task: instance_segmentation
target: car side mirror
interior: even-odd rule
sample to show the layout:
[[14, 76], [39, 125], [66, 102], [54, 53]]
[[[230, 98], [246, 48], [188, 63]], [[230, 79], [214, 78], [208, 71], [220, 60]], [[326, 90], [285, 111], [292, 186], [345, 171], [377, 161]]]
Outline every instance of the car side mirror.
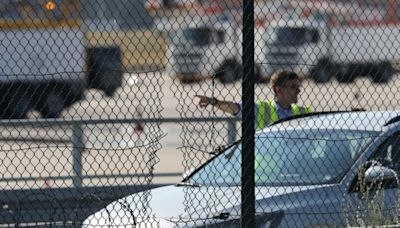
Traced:
[[367, 185], [368, 186], [374, 188], [385, 188], [399, 185], [398, 180], [397, 173], [392, 169], [385, 167], [381, 165], [376, 165], [368, 168], [365, 172], [364, 180]]

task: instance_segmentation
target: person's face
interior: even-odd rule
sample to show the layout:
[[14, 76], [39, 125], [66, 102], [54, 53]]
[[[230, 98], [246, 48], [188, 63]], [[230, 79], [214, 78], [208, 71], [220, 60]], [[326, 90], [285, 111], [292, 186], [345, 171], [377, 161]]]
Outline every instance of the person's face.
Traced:
[[298, 97], [301, 91], [301, 84], [300, 80], [294, 79], [296, 80], [289, 80], [285, 81], [282, 85], [276, 87], [277, 98], [282, 102], [286, 103], [287, 104], [297, 103], [298, 101]]

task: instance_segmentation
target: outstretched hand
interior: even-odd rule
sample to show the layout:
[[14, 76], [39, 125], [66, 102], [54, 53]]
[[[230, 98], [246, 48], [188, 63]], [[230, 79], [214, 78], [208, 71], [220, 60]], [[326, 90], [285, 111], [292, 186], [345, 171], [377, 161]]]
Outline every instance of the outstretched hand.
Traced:
[[213, 98], [201, 95], [196, 95], [194, 96], [200, 98], [198, 105], [202, 108], [205, 108], [206, 107], [212, 102]]
[[219, 100], [213, 97], [209, 97], [201, 95], [196, 95], [194, 96], [200, 99], [198, 105], [200, 106], [198, 107], [204, 108], [208, 106], [209, 105], [211, 105], [215, 107], [219, 110], [235, 115], [239, 112], [241, 108], [240, 105], [234, 102], [230, 101], [223, 100]]

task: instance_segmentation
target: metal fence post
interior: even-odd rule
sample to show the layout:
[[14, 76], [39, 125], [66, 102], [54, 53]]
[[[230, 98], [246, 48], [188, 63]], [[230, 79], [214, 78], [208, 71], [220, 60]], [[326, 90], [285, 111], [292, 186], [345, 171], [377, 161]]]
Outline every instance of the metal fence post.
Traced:
[[243, 54], [242, 58], [243, 66], [242, 70], [243, 74], [242, 87], [242, 100], [243, 104], [242, 115], [242, 176], [241, 178], [242, 182], [241, 198], [242, 200], [241, 211], [241, 227], [256, 227], [255, 218], [255, 193], [254, 156], [255, 146], [254, 109], [254, 85], [255, 81], [254, 62], [254, 0], [248, 0], [243, 2], [243, 34], [242, 32], [243, 39], [242, 43]]
[[228, 140], [227, 138], [228, 144], [226, 145], [230, 145], [233, 144], [236, 140], [237, 131], [236, 126], [236, 121], [232, 120], [228, 120], [230, 121], [227, 121], [227, 134]]
[[72, 165], [73, 169], [73, 183], [74, 187], [81, 187], [82, 185], [82, 158], [81, 156], [84, 148], [83, 135], [83, 130], [80, 124], [74, 124], [73, 126], [72, 145], [73, 143], [72, 153], [73, 161]]

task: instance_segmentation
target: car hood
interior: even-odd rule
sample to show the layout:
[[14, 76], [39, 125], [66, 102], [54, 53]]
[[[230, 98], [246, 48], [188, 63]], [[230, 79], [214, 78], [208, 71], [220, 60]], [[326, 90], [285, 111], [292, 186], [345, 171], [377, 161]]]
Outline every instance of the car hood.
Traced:
[[[104, 208], [88, 217], [83, 223], [83, 227], [90, 227], [136, 225], [136, 227], [179, 227], [179, 223], [185, 223], [185, 226], [198, 220], [207, 220], [212, 219], [216, 220], [236, 219], [240, 219], [241, 191], [241, 187], [196, 187], [171, 185], [133, 194], [112, 202]], [[264, 202], [285, 195], [290, 195], [298, 192], [302, 193], [325, 188], [327, 186], [290, 186], [288, 187], [257, 187], [255, 196], [258, 203]], [[270, 212], [274, 212], [273, 208], [269, 207]], [[275, 202], [274, 206], [279, 206]]]

